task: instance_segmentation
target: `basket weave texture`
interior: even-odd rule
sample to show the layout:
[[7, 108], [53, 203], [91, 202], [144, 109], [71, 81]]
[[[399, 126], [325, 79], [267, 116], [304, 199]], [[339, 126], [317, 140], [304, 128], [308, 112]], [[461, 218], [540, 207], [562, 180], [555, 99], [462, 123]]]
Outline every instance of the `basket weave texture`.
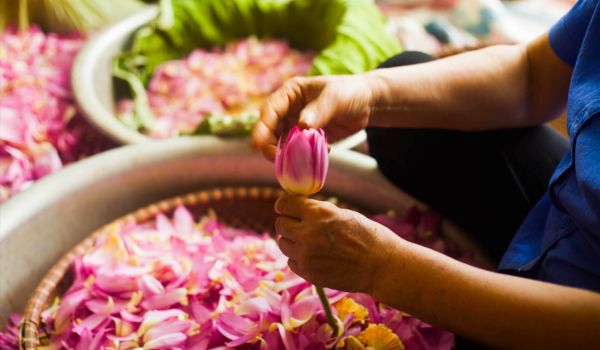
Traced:
[[[215, 212], [220, 221], [230, 226], [262, 232], [272, 233], [275, 216], [273, 205], [281, 190], [274, 187], [226, 187], [201, 191], [168, 199], [148, 206], [120, 218], [108, 224], [97, 230], [63, 256], [48, 272], [34, 291], [27, 304], [20, 327], [20, 350], [34, 350], [41, 345], [38, 330], [42, 311], [51, 304], [55, 296], [61, 295], [69, 286], [71, 281], [70, 270], [75, 257], [84, 255], [92, 249], [96, 240], [107, 232], [127, 223], [143, 223], [154, 219], [158, 213], [171, 214], [180, 205], [184, 205], [193, 213], [195, 218], [205, 215], [211, 210]], [[324, 199], [323, 195], [317, 195], [313, 198]], [[336, 203], [341, 207], [349, 207], [343, 203]]]

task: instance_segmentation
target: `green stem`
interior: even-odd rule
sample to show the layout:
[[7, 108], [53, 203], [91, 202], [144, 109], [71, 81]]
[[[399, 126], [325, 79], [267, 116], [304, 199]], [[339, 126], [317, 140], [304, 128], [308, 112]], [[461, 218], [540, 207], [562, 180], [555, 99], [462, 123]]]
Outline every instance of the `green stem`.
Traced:
[[334, 337], [338, 335], [338, 326], [336, 320], [334, 319], [329, 301], [326, 296], [324, 291], [322, 287], [315, 286], [318, 295], [323, 307], [326, 317], [328, 324], [332, 327], [333, 331]]

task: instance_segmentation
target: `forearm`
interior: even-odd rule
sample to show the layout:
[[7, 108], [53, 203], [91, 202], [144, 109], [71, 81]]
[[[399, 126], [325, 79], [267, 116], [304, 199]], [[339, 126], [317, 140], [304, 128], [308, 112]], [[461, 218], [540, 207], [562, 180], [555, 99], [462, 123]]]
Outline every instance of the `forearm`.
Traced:
[[470, 52], [427, 63], [409, 66], [375, 70], [364, 75], [372, 88], [373, 95], [369, 125], [374, 126], [428, 128], [439, 128], [471, 131], [528, 126], [537, 123], [528, 113], [528, 68], [527, 51], [525, 46], [497, 46]]
[[456, 261], [429, 249], [405, 242], [399, 242], [392, 259], [378, 274], [372, 291], [377, 300], [412, 314], [435, 325], [443, 327], [488, 345], [499, 348], [591, 348], [600, 343], [600, 294], [482, 270]]

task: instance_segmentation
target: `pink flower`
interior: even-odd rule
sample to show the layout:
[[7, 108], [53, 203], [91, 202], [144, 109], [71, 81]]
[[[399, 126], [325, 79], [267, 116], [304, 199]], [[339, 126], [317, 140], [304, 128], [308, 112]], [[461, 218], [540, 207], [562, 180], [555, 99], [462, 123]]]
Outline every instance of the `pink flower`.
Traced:
[[329, 159], [328, 156], [328, 146], [323, 129], [301, 129], [297, 126], [294, 126], [289, 133], [286, 142], [280, 139], [278, 144], [275, 161], [276, 172], [276, 176], [282, 188], [291, 194], [308, 195], [316, 193], [323, 187], [327, 175]]

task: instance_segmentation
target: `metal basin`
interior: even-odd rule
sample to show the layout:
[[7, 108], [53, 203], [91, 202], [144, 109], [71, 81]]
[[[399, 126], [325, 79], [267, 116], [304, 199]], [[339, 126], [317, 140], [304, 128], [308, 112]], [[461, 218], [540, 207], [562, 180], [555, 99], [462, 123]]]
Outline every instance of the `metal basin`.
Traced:
[[[147, 8], [131, 16], [125, 18], [108, 27], [104, 30], [98, 33], [85, 44], [75, 60], [72, 72], [72, 86], [76, 100], [85, 118], [98, 130], [118, 144], [130, 144], [152, 141], [154, 140], [123, 125], [115, 116], [115, 101], [114, 86], [111, 71], [113, 57], [119, 53], [125, 48], [133, 33], [139, 28], [154, 18], [158, 12], [156, 6], [148, 6]], [[333, 145], [334, 148], [351, 149], [366, 140], [366, 134], [362, 131]], [[200, 138], [216, 138], [213, 136], [196, 136]]]

